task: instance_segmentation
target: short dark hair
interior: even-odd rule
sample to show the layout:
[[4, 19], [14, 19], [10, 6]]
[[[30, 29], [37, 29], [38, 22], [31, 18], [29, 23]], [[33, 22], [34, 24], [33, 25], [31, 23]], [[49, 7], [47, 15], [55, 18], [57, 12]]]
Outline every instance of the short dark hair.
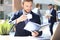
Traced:
[[50, 6], [54, 6], [51, 4], [47, 5]]
[[36, 8], [40, 7], [40, 4], [38, 2], [36, 5]]
[[32, 2], [33, 4], [33, 0], [23, 0], [23, 4], [25, 2]]

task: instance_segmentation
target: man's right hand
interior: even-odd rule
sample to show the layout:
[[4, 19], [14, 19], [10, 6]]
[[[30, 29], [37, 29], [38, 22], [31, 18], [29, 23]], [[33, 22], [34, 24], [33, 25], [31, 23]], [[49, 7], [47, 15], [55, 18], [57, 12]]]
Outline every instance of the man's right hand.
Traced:
[[22, 15], [16, 20], [17, 22], [18, 23], [24, 21], [28, 18], [27, 17], [26, 15]]
[[51, 17], [48, 15], [45, 17], [49, 19]]

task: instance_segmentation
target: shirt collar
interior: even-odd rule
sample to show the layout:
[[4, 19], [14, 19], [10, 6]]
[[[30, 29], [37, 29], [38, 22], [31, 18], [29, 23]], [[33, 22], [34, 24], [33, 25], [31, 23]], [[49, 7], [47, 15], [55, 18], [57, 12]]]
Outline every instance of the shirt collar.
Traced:
[[50, 10], [52, 13], [53, 8]]

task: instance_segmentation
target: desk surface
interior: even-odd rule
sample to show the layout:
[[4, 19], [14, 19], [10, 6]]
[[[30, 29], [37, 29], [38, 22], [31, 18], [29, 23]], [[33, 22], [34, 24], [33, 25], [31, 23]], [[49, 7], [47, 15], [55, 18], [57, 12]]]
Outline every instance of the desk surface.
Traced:
[[8, 36], [0, 36], [0, 40], [49, 40], [49, 37], [48, 39], [41, 37], [33, 37], [29, 36], [25, 37], [20, 37]]

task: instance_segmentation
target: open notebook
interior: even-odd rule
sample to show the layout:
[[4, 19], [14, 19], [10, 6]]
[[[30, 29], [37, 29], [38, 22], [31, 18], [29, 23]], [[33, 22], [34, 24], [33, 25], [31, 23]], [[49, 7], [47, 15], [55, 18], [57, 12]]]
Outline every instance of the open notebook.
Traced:
[[29, 21], [24, 28], [26, 30], [30, 31], [30, 32], [34, 31], [38, 31], [44, 27], [47, 27], [45, 26], [50, 25], [50, 23], [46, 24], [39, 25], [39, 24]]

